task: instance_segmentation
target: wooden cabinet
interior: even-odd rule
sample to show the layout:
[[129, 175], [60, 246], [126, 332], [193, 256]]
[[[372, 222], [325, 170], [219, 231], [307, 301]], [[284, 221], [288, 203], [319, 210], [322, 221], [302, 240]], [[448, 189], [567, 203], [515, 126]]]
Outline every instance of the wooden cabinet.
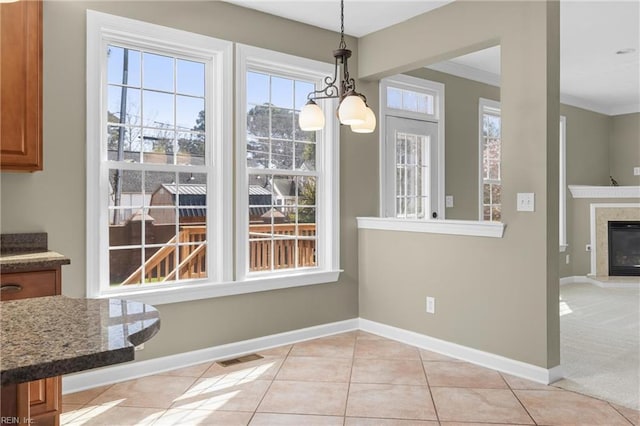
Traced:
[[33, 171], [42, 170], [43, 164], [42, 133], [42, 0], [23, 0], [13, 3], [0, 3], [0, 171]]
[[[52, 377], [25, 383], [19, 384], [2, 389], [2, 398], [15, 404], [16, 410], [7, 410], [4, 403], [2, 409], [4, 417], [6, 412], [13, 412], [17, 417], [32, 419], [37, 425], [58, 426], [61, 407], [62, 382], [61, 377]], [[0, 300], [4, 301], [56, 295], [61, 294], [61, 266], [52, 269], [48, 269], [0, 274]]]

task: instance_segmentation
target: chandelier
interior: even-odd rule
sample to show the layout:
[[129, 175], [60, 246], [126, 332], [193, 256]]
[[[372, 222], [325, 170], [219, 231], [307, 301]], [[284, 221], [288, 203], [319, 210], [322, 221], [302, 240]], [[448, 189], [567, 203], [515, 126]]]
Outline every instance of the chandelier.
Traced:
[[[352, 131], [358, 133], [372, 133], [376, 126], [376, 117], [371, 108], [367, 105], [365, 96], [356, 91], [355, 80], [349, 76], [348, 61], [353, 52], [347, 48], [344, 36], [344, 0], [341, 0], [341, 39], [338, 49], [332, 52], [335, 59], [334, 77], [328, 76], [324, 78], [325, 88], [310, 92], [307, 97], [308, 101], [301, 111], [299, 117], [300, 128], [304, 131], [315, 131], [323, 129], [325, 124], [324, 114], [315, 101], [323, 99], [339, 99], [338, 116], [341, 124], [350, 125]], [[340, 81], [337, 80], [340, 75]]]

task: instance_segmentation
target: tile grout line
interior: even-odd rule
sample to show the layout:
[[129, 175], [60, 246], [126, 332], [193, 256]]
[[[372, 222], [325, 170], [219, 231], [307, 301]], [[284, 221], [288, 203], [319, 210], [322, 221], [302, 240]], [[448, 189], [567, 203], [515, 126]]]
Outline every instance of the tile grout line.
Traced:
[[521, 406], [525, 411], [532, 421], [534, 425], [538, 425], [538, 424], [529, 411], [517, 395], [512, 387], [509, 383], [504, 377], [502, 373], [498, 372], [503, 381], [505, 382], [508, 388]]
[[431, 399], [434, 408], [434, 412], [436, 416], [436, 421], [440, 424], [441, 424], [439, 416], [438, 411], [433, 394], [426, 370], [425, 363], [425, 362], [422, 356], [422, 352], [421, 349], [417, 348], [420, 360], [420, 361], [427, 385]]
[[268, 393], [276, 379], [276, 378], [280, 371], [283, 367], [290, 355], [294, 345], [291, 345], [278, 369], [274, 374], [267, 389], [260, 399], [253, 412], [251, 416], [247, 425], [251, 424], [257, 413], [259, 407]]
[[[627, 418], [627, 416], [619, 410], [610, 402], [606, 401], [611, 408], [613, 409], [628, 422], [632, 425], [636, 425], [635, 424], [631, 419]], [[635, 410], [639, 412], [638, 413], [639, 421], [640, 419], [640, 410]]]
[[345, 407], [343, 417], [343, 426], [347, 425], [346, 424], [346, 420], [347, 416], [346, 416], [349, 400], [349, 396], [351, 383], [355, 361], [356, 348], [358, 343], [358, 336], [360, 332], [356, 331], [354, 340], [353, 349], [351, 360], [351, 364], [348, 382], [347, 383], [347, 390], [345, 402]]

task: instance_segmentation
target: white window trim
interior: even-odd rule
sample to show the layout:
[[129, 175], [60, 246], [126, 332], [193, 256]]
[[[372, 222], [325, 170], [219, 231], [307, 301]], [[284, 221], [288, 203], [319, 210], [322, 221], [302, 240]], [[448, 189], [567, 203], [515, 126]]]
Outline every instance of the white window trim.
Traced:
[[[478, 220], [485, 223], [484, 217], [483, 204], [484, 199], [483, 194], [484, 189], [483, 186], [484, 180], [482, 170], [483, 172], [483, 153], [484, 143], [482, 130], [483, 128], [483, 116], [486, 110], [487, 111], [497, 114], [501, 116], [501, 106], [500, 102], [484, 98], [479, 98], [479, 103], [478, 114], [479, 120], [479, 129], [478, 133], [479, 141], [478, 147], [479, 151], [478, 160], [478, 215], [479, 213]], [[499, 182], [503, 182], [501, 178]]]
[[[381, 80], [379, 87], [380, 104], [379, 125], [379, 169], [380, 173], [379, 216], [384, 218], [386, 210], [387, 191], [391, 184], [392, 177], [386, 175], [386, 117], [391, 116], [415, 119], [438, 123], [438, 157], [437, 161], [438, 167], [438, 204], [439, 220], [444, 220], [446, 215], [445, 202], [445, 111], [444, 107], [445, 95], [445, 84], [419, 78], [403, 75], [396, 75]], [[434, 115], [395, 109], [387, 107], [387, 87], [392, 87], [424, 93], [434, 96]], [[429, 215], [425, 215], [424, 221], [433, 220]]]
[[560, 116], [560, 130], [559, 153], [559, 233], [559, 246], [560, 252], [564, 252], [568, 249], [566, 216], [566, 194], [567, 190], [566, 179], [566, 116]]
[[[317, 223], [318, 266], [311, 268], [249, 273], [247, 269], [249, 211], [247, 191], [246, 143], [243, 136], [246, 132], [246, 72], [250, 69], [291, 78], [306, 79], [313, 78], [319, 88], [322, 84], [324, 77], [333, 73], [333, 65], [256, 47], [238, 44], [236, 48], [236, 217], [236, 281], [254, 283], [258, 291], [336, 281], [340, 272], [339, 265], [339, 129], [335, 114], [337, 103], [333, 100], [326, 100], [318, 104], [323, 107], [325, 115], [324, 143], [316, 151], [316, 166], [320, 172], [317, 196], [321, 208], [317, 208]], [[309, 280], [314, 275], [317, 279]]]
[[[232, 134], [230, 111], [232, 107], [231, 89], [232, 73], [232, 43], [222, 40], [148, 23], [93, 11], [87, 10], [87, 209], [87, 248], [87, 297], [134, 297], [145, 302], [156, 298], [158, 294], [172, 294], [164, 303], [182, 300], [196, 287], [205, 288], [205, 293], [215, 294], [215, 283], [231, 280], [233, 258], [227, 254], [232, 252], [232, 216], [230, 209], [232, 198], [231, 149], [228, 142]], [[206, 169], [208, 176], [208, 188], [212, 188], [214, 196], [207, 196], [207, 208], [210, 213], [207, 222], [208, 257], [207, 267], [211, 275], [206, 279], [156, 286], [107, 289], [100, 284], [108, 280], [108, 257], [109, 241], [108, 230], [102, 225], [108, 223], [106, 194], [109, 186], [106, 145], [104, 109], [107, 103], [104, 88], [106, 84], [106, 59], [104, 54], [108, 43], [118, 43], [150, 49], [161, 47], [177, 56], [185, 55], [200, 58], [207, 64], [206, 82], [209, 92], [205, 107], [209, 114], [206, 136], [210, 141], [206, 164], [216, 166], [213, 172], [205, 166], [193, 166], [194, 173]], [[213, 80], [214, 72], [218, 79]]]

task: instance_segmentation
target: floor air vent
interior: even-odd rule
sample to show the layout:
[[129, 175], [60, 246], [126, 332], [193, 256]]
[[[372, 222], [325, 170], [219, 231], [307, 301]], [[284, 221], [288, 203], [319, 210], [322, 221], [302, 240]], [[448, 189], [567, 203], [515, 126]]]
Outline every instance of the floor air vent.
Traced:
[[224, 367], [228, 367], [234, 365], [243, 363], [260, 359], [264, 358], [263, 357], [263, 356], [253, 353], [255, 354], [250, 354], [235, 358], [221, 361], [217, 361], [217, 365], [218, 364]]

